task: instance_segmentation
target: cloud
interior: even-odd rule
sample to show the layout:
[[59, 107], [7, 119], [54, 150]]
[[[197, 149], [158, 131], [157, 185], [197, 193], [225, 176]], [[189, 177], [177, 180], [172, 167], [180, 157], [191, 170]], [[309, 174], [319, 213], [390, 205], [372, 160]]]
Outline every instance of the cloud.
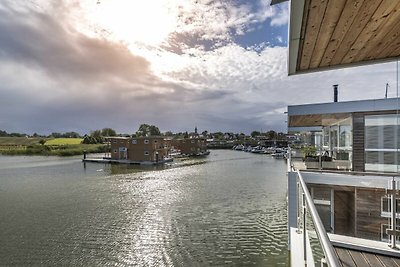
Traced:
[[126, 47], [103, 39], [96, 39], [85, 36], [65, 25], [66, 21], [61, 21], [53, 16], [36, 11], [31, 9], [28, 16], [22, 12], [10, 8], [7, 10], [0, 9], [0, 59], [18, 62], [23, 65], [28, 65], [32, 67], [37, 66], [46, 71], [49, 75], [81, 80], [85, 79], [92, 80], [97, 76], [112, 80], [116, 78], [123, 79], [129, 81], [135, 81], [137, 77], [146, 74], [149, 70], [149, 63], [143, 58], [132, 55]]
[[[83, 133], [105, 127], [111, 127], [120, 132], [133, 133], [142, 122], [158, 125], [162, 130], [183, 131], [190, 130], [197, 125], [200, 130], [246, 132], [261, 128], [284, 131], [286, 126], [283, 112], [288, 104], [297, 104], [317, 102], [328, 102], [332, 100], [332, 84], [339, 84], [339, 100], [350, 100], [383, 97], [386, 81], [391, 84], [389, 95], [394, 96], [396, 74], [395, 65], [391, 63], [367, 67], [288, 77], [286, 63], [287, 51], [285, 47], [270, 47], [267, 42], [244, 48], [230, 40], [230, 36], [244, 32], [254, 23], [284, 16], [269, 7], [259, 8], [268, 1], [260, 1], [253, 5], [248, 2], [199, 1], [198, 5], [189, 6], [182, 2], [181, 19], [194, 13], [193, 25], [182, 26], [176, 36], [174, 46], [149, 46], [133, 47], [129, 44], [86, 33], [75, 27], [80, 20], [81, 3], [73, 0], [67, 3], [60, 1], [44, 6], [38, 6], [9, 1], [0, 3], [0, 112], [0, 129], [10, 131], [48, 133], [56, 131], [77, 131]], [[188, 38], [182, 43], [178, 38]]]
[[288, 24], [289, 16], [289, 10], [287, 5], [281, 5], [283, 6], [275, 7], [274, 14], [272, 17], [271, 22], [271, 26], [281, 26], [286, 25]]

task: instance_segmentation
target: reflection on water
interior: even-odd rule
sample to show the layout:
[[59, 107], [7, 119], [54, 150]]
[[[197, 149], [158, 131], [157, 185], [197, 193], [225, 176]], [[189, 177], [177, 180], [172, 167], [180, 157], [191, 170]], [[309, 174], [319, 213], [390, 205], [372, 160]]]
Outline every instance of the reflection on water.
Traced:
[[179, 160], [165, 167], [87, 164], [84, 169], [79, 157], [64, 159], [50, 157], [46, 158], [28, 157], [0, 157], [0, 220], [2, 247], [0, 251], [0, 263], [7, 265], [86, 265], [188, 266], [253, 265], [274, 266], [279, 265], [286, 266], [288, 262], [286, 222], [286, 188], [285, 163], [265, 155], [256, 155], [233, 151], [214, 150], [207, 158]]

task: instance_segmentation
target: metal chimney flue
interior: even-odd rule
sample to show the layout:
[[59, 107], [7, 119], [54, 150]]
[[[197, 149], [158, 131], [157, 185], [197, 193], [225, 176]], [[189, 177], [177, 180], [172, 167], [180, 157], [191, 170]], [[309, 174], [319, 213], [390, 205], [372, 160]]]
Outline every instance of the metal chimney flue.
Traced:
[[334, 102], [338, 102], [338, 84], [334, 85], [333, 84], [334, 94]]

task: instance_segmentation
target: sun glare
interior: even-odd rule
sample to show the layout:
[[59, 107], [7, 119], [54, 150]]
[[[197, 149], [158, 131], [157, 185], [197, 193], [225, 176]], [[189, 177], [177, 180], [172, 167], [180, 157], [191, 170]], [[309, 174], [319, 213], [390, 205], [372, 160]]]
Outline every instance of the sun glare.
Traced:
[[131, 45], [136, 44], [141, 44], [154, 46], [159, 45], [166, 41], [169, 34], [175, 30], [177, 17], [173, 9], [168, 6], [168, 1], [162, 0], [154, 0], [150, 1], [138, 0], [102, 0], [88, 12], [87, 17], [93, 24], [105, 30], [110, 33], [112, 37], [124, 41]]

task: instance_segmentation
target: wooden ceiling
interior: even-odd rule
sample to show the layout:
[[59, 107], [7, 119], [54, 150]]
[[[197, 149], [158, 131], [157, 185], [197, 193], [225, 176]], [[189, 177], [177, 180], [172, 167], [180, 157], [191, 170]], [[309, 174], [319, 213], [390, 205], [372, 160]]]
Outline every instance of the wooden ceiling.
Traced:
[[340, 121], [350, 118], [350, 114], [348, 113], [337, 113], [335, 114], [321, 114], [299, 115], [291, 115], [289, 116], [288, 127], [306, 127], [323, 126], [327, 126], [332, 125], [339, 122]]
[[[289, 67], [289, 74], [348, 66], [377, 63], [394, 59], [400, 57], [400, 1], [396, 0], [299, 0], [304, 3], [304, 9], [292, 6], [292, 16], [299, 15], [298, 23], [301, 17], [301, 27], [291, 25], [290, 40], [295, 42], [294, 57], [289, 57], [289, 65], [293, 63], [293, 67]], [[289, 50], [294, 48], [289, 45]], [[299, 31], [298, 33], [292, 31]]]

